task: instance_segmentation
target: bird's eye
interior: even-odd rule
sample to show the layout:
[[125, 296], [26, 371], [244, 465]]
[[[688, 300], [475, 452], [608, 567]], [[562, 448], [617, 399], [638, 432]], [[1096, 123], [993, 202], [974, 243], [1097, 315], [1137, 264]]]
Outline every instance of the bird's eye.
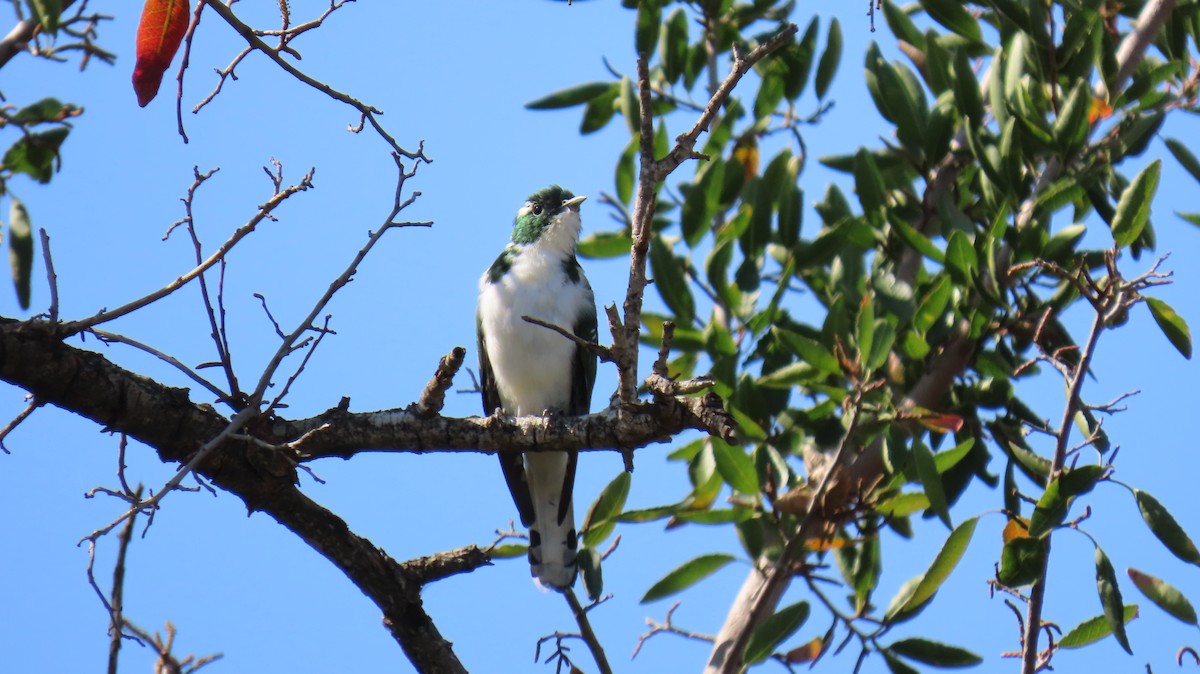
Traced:
[[535, 215], [540, 215], [542, 212], [542, 206], [539, 204], [534, 204], [532, 207], [532, 213]]

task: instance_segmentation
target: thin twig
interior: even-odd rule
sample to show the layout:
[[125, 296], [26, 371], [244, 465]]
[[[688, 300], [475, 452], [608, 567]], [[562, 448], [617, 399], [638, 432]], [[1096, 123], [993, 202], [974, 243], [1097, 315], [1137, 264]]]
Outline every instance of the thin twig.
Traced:
[[[123, 589], [125, 574], [125, 564], [127, 552], [130, 543], [135, 522], [135, 518], [131, 516], [119, 535], [118, 552], [114, 566], [110, 608], [110, 643], [108, 663], [108, 674], [118, 674], [118, 656], [122, 640], [124, 621], [122, 614], [123, 610]], [[143, 486], [139, 484], [134, 494], [135, 498], [140, 498]]]
[[44, 403], [31, 394], [27, 398], [29, 402], [24, 410], [15, 417], [5, 426], [0, 431], [0, 450], [5, 454], [12, 454], [5, 445], [4, 441], [10, 433], [26, 419], [39, 407]]
[[188, 29], [185, 35], [183, 52], [179, 68], [176, 76], [177, 82], [177, 92], [175, 104], [177, 121], [177, 131], [186, 145], [190, 141], [185, 130], [182, 113], [182, 106], [184, 78], [190, 63], [190, 56], [194, 35], [199, 25], [204, 7], [204, 3], [197, 3]]
[[195, 268], [169, 283], [162, 288], [110, 311], [102, 311], [88, 318], [64, 324], [64, 332], [67, 336], [76, 334], [96, 325], [110, 321], [144, 307], [174, 292], [196, 278], [223, 258], [235, 245], [249, 234], [266, 218], [270, 217], [272, 211], [292, 195], [312, 188], [313, 170], [310, 170], [300, 182], [283, 190], [264, 203], [250, 220], [239, 228], [211, 255]]
[[580, 629], [580, 636], [587, 646], [593, 657], [601, 674], [612, 674], [612, 670], [602, 646], [590, 624], [585, 608], [581, 605], [572, 588], [567, 588], [563, 594]]
[[50, 238], [45, 229], [46, 228], [39, 228], [39, 232], [48, 282], [50, 296], [49, 319], [52, 325], [57, 325], [59, 313], [59, 302], [57, 282], [57, 276], [55, 271], [51, 254], [50, 243]]
[[200, 0], [208, 5], [245, 39], [250, 47], [261, 52], [287, 73], [307, 85], [334, 99], [351, 106], [359, 112], [365, 122], [369, 122], [374, 129], [388, 144], [394, 153], [412, 160], [419, 160], [428, 163], [432, 161], [424, 155], [423, 146], [414, 152], [406, 150], [382, 127], [377, 116], [383, 113], [381, 109], [365, 104], [346, 94], [334, 89], [329, 85], [310, 76], [297, 68], [282, 57], [280, 50], [273, 48], [260, 38], [254, 30], [237, 18], [230, 7], [217, 0]]
[[94, 328], [87, 331], [106, 343], [121, 343], [143, 351], [158, 358], [171, 365], [213, 394], [218, 401], [230, 401], [230, 394], [223, 391], [213, 383], [201, 376], [192, 369], [175, 358], [155, 348], [133, 339], [119, 334]]

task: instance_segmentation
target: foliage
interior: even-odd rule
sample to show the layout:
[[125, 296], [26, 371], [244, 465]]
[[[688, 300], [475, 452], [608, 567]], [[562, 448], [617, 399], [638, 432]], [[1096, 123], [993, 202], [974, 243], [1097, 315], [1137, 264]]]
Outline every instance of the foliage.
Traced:
[[[1156, 223], [1151, 214], [1162, 161], [1140, 161], [1168, 114], [1198, 110], [1195, 65], [1187, 65], [1188, 43], [1200, 41], [1197, 4], [1051, 2], [1047, 12], [1034, 3], [922, 1], [905, 7], [886, 1], [878, 7], [906, 61], [888, 61], [877, 44], [865, 54], [866, 85], [879, 113], [895, 128], [889, 139], [818, 160], [853, 180], [854, 195], [828, 185], [815, 204], [821, 222], [804, 224], [806, 135], [829, 112], [828, 87], [842, 61], [841, 25], [810, 18], [799, 39], [756, 67], [757, 85], [738, 88], [711, 125], [690, 175], [659, 186], [650, 261], [665, 314], [644, 314], [643, 341], [656, 346], [664, 319], [676, 323], [669, 374], [683, 378], [708, 371], [738, 424], [738, 444], [705, 437], [671, 454], [686, 469], [693, 488], [669, 506], [625, 513], [623, 522], [720, 523], [735, 527], [748, 559], [759, 568], [806, 568], [834, 557], [850, 605], [815, 594], [864, 653], [878, 652], [894, 671], [911, 671], [904, 660], [942, 666], [975, 664], [979, 658], [954, 646], [913, 639], [887, 645], [880, 639], [930, 601], [970, 539], [977, 517], [955, 516], [954, 504], [972, 481], [1003, 487], [999, 500], [1011, 523], [995, 586], [1033, 585], [1023, 655], [1027, 672], [1048, 664], [1056, 647], [1037, 648], [1050, 537], [1065, 528], [1085, 531], [1084, 498], [1094, 488], [1112, 489], [1110, 441], [1095, 417], [1113, 409], [1084, 402], [1083, 377], [1101, 332], [1123, 325], [1130, 307], [1144, 300], [1169, 343], [1190, 359], [1191, 337], [1185, 320], [1160, 298], [1142, 294], [1167, 280], [1154, 267], [1129, 278], [1122, 271], [1154, 248]], [[799, 13], [793, 1], [624, 2], [636, 12], [635, 48], [653, 58], [649, 80], [656, 138], [680, 134], [715, 89], [726, 61], [760, 43]], [[604, 196], [624, 228], [588, 234], [580, 250], [594, 258], [622, 256], [631, 236], [638, 126], [637, 79], [615, 73], [613, 81], [583, 83], [530, 102], [533, 110], [583, 106], [581, 133], [593, 133], [623, 116], [631, 141], [616, 157], [613, 193]], [[910, 517], [925, 510], [954, 529], [930, 571], [908, 583], [881, 613], [873, 596], [885, 555], [878, 534], [888, 528], [908, 537]], [[1104, 617], [1069, 640], [1073, 648], [1114, 632], [1127, 651], [1120, 587], [1108, 556], [1096, 547], [1096, 575]], [[1068, 384], [1061, 426], [1052, 426], [1017, 393], [1023, 380], [1055, 373]], [[1193, 562], [1195, 547], [1165, 508], [1142, 491], [1135, 492], [1142, 515], [1171, 552]], [[1195, 621], [1190, 602], [1164, 581], [1140, 574], [1134, 582], [1152, 601], [1183, 621]], [[657, 597], [699, 581], [716, 558], [708, 554], [668, 574], [647, 594]], [[1061, 317], [1075, 306], [1090, 307], [1096, 317], [1087, 338], [1069, 332]], [[1165, 139], [1172, 156], [1199, 180], [1200, 164], [1180, 140]], [[1138, 30], [1153, 32], [1146, 58], [1117, 51]], [[755, 635], [746, 662], [761, 662], [764, 637]], [[1068, 442], [1077, 422], [1084, 439]], [[728, 508], [717, 495], [731, 491]]]

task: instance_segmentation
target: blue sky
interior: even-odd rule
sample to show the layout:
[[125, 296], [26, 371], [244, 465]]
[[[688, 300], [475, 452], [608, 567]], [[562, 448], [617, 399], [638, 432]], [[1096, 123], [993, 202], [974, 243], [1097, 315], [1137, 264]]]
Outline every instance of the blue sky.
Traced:
[[[424, 139], [431, 163], [411, 183], [424, 194], [404, 217], [437, 224], [390, 233], [329, 307], [337, 334], [325, 341], [289, 397], [288, 417], [310, 417], [350, 395], [355, 412], [398, 407], [415, 400], [439, 357], [458, 344], [473, 350], [476, 280], [508, 239], [512, 215], [527, 194], [553, 181], [588, 196], [612, 190], [613, 166], [628, 133], [619, 121], [591, 137], [578, 136], [579, 111], [533, 112], [521, 104], [570, 84], [609, 77], [602, 58], [624, 73], [633, 71], [632, 13], [613, 2], [354, 3], [337, 12], [325, 27], [296, 41], [305, 71], [386, 111], [382, 121], [405, 147]], [[225, 289], [234, 358], [242, 379], [256, 378], [278, 343], [253, 293], [262, 293], [285, 329], [299, 321], [390, 210], [395, 174], [384, 144], [370, 133], [348, 134], [353, 112], [286, 77], [259, 55], [250, 56], [216, 101], [198, 115], [184, 113], [191, 143], [184, 146], [175, 131], [172, 78], [147, 109], [138, 109], [129, 83], [135, 16], [116, 3], [95, 2], [95, 9], [118, 14], [101, 28], [101, 43], [120, 55], [115, 68], [95, 63], [85, 72], [20, 56], [3, 70], [2, 93], [16, 105], [52, 95], [85, 107], [65, 147], [62, 170], [48, 187], [15, 180], [10, 186], [51, 236], [64, 318], [78, 318], [142, 295], [191, 268], [192, 247], [180, 231], [163, 243], [162, 235], [183, 213], [179, 199], [192, 181], [192, 167], [222, 169], [201, 190], [195, 206], [201, 237], [210, 250], [270, 195], [261, 167], [277, 157], [292, 181], [315, 165], [317, 189], [293, 198], [230, 255]], [[373, 605], [327, 562], [263, 514], [248, 517], [236, 496], [176, 493], [130, 552], [126, 602], [129, 618], [150, 629], [176, 624], [178, 652], [225, 653], [207, 672], [408, 670]], [[117, 442], [86, 419], [42, 409], [7, 439], [13, 455], [0, 455], [0, 536], [7, 543], [0, 559], [0, 663], [9, 671], [95, 671], [107, 654], [106, 616], [83, 575], [88, 555], [75, 541], [121, 512], [112, 499], [83, 500], [88, 488], [115, 483]], [[324, 486], [305, 480], [305, 490], [399, 560], [491, 539], [515, 514], [493, 457], [380, 454], [315, 463]], [[1200, 532], [1192, 486], [1197, 460], [1187, 421], [1193, 418], [1195, 365], [1180, 358], [1140, 307], [1126, 326], [1102, 339], [1088, 393], [1096, 401], [1141, 388], [1127, 412], [1105, 422], [1121, 449], [1117, 478], [1156, 494], [1192, 533]], [[531, 661], [538, 636], [574, 628], [562, 599], [535, 589], [520, 558], [435, 584], [425, 594], [426, 607], [470, 671], [549, 671]], [[621, 549], [605, 565], [606, 590], [617, 595], [591, 617], [619, 672], [699, 670], [709, 649], [667, 634], [652, 639], [633, 663], [627, 661], [647, 617], [661, 620], [671, 601], [639, 606], [636, 599], [663, 573], [700, 553], [741, 550], [731, 529], [690, 526], [664, 533], [653, 524], [621, 527]], [[1018, 648], [1013, 616], [985, 586], [999, 553], [1002, 516], [984, 517], [966, 558], [929, 610], [894, 634], [927, 636], [971, 648], [999, 668], [999, 653]], [[838, 103], [822, 125], [805, 134], [811, 158], [878, 146], [887, 129], [865, 94], [861, 65], [867, 42], [874, 37], [896, 58], [885, 28], [872, 36], [860, 3], [801, 3], [798, 19], [839, 17], [846, 40], [842, 67], [829, 95]], [[1200, 601], [1200, 579], [1145, 532], [1128, 492], [1107, 484], [1098, 491], [1090, 524], [1121, 574], [1128, 565], [1164, 577]], [[1195, 324], [1200, 314], [1195, 229], [1171, 214], [1195, 209], [1195, 184], [1168, 156], [1154, 214], [1160, 252], [1170, 252], [1176, 282], [1157, 293]], [[1178, 646], [1200, 642], [1196, 633], [1156, 611], [1125, 581], [1125, 601], [1143, 604], [1144, 616], [1129, 628], [1136, 655], [1127, 657], [1111, 640], [1087, 651], [1059, 655], [1059, 669], [1169, 670]], [[109, 327], [195, 364], [214, 358], [198, 292], [193, 286]], [[1065, 628], [1098, 613], [1090, 544], [1081, 535], [1056, 535], [1047, 616]], [[207, 13], [197, 36], [184, 96], [185, 110], [203, 98], [243, 43], [213, 13]], [[674, 619], [689, 630], [715, 632], [748, 567], [739, 562], [685, 595]], [[946, 533], [940, 522], [925, 521], [913, 542], [887, 538], [879, 603], [928, 564]], [[659, 446], [638, 451], [629, 508], [672, 502], [687, 492], [686, 477]], [[576, 498], [581, 511], [621, 468], [617, 455], [592, 453], [581, 459]], [[87, 342], [124, 366], [181, 387], [190, 383], [157, 360], [131, 349]], [[623, 298], [627, 264], [617, 259], [585, 265], [600, 304]], [[130, 478], [158, 488], [174, 471], [136, 444], [127, 457]], [[813, 202], [835, 176], [811, 160], [801, 179], [810, 205], [802, 236], [814, 235]], [[1045, 417], [1059, 418], [1063, 398], [1058, 380], [1046, 377], [1026, 389]], [[1000, 507], [999, 493], [975, 486], [955, 512], [958, 518]], [[235, 9], [255, 26], [274, 27], [273, 3], [238, 3]], [[150, 652], [127, 642], [121, 671], [150, 671]], [[1196, 119], [1175, 119], [1162, 132], [1190, 144], [1199, 137]], [[591, 200], [583, 209], [585, 231], [612, 228], [606, 213]], [[444, 413], [465, 416], [480, 410], [475, 395], [451, 395]], [[101, 543], [97, 569], [107, 587], [116, 538]], [[0, 415], [22, 409], [22, 391], [0, 387]], [[33, 307], [43, 311], [49, 298], [39, 260], [34, 279]], [[796, 635], [796, 644], [823, 633], [829, 624], [818, 614]], [[614, 372], [602, 366], [595, 399], [601, 405], [615, 385]], [[315, 17], [327, 3], [293, 0], [294, 16]], [[22, 316], [12, 296], [0, 288], [0, 314]], [[826, 670], [847, 670], [856, 654], [852, 647]], [[573, 651], [586, 672], [595, 668], [578, 643]], [[864, 671], [886, 671], [877, 657]], [[1088, 233], [1103, 246], [1105, 230]]]

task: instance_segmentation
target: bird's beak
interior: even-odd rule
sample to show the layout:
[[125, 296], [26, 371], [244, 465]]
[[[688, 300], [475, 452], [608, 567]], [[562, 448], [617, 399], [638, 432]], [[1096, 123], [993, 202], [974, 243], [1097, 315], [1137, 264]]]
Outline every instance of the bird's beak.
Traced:
[[573, 198], [562, 203], [562, 208], [564, 209], [569, 208], [578, 211], [578, 208], [581, 203], [586, 200], [587, 196], [577, 196]]

